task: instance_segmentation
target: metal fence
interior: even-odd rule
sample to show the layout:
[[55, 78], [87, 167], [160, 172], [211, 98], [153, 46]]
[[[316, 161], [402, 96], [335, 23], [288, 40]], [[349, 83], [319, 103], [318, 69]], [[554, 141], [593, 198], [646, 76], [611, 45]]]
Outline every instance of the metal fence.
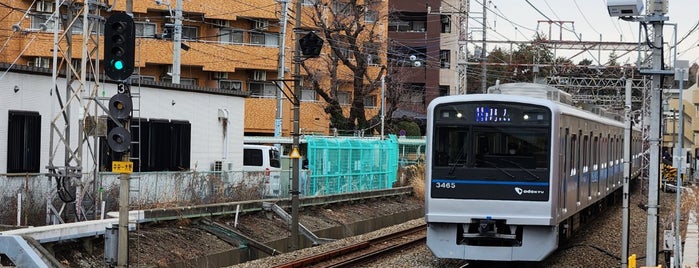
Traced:
[[314, 137], [306, 137], [308, 148], [307, 156], [309, 163], [308, 168], [310, 172], [307, 187], [309, 195], [322, 195], [391, 188], [396, 180], [398, 161], [398, 144], [395, 135], [389, 135], [389, 139], [367, 139], [347, 137], [318, 138]]

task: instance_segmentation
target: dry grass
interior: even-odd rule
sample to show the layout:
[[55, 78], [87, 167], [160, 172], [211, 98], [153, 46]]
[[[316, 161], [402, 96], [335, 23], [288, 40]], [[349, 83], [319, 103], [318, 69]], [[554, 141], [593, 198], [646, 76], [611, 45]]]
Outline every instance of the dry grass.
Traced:
[[408, 179], [409, 183], [413, 188], [414, 195], [420, 199], [424, 199], [425, 195], [425, 166], [423, 162], [419, 164], [411, 165], [406, 167], [404, 173]]

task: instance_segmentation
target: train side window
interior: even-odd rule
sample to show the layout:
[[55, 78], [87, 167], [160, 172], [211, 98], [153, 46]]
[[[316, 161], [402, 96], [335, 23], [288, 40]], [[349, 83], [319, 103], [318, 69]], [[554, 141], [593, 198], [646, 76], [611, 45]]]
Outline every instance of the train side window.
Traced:
[[577, 137], [576, 133], [571, 135], [570, 144], [570, 149], [571, 147], [569, 160], [570, 160], [569, 165], [570, 173], [568, 173], [572, 176], [576, 174], [577, 160], [579, 154], [577, 146], [578, 142], [577, 141]]
[[606, 158], [607, 160], [606, 152], [605, 148], [607, 148], [607, 139], [604, 137], [602, 137], [601, 139], [600, 158], [600, 162], [599, 160], [600, 166], [600, 168], [603, 169], [606, 167]]
[[593, 170], [597, 170], [598, 169], [599, 157], [599, 137], [595, 136], [593, 140], [592, 155], [592, 168]]
[[582, 151], [583, 149], [582, 160], [582, 171], [583, 173], [588, 171], [589, 159], [589, 147], [590, 149], [589, 137], [588, 135], [584, 135], [583, 138], [583, 144]]

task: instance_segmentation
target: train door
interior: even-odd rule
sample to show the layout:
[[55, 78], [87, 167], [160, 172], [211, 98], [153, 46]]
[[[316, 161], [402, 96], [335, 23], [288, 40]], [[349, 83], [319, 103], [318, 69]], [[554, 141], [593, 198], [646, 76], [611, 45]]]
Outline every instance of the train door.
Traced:
[[560, 131], [564, 134], [560, 140], [559, 159], [559, 173], [560, 183], [558, 197], [559, 210], [559, 215], [564, 216], [567, 211], [567, 204], [566, 200], [567, 192], [567, 181], [569, 166], [568, 158], [570, 155], [569, 151], [570, 149], [569, 138], [570, 136], [568, 127]]

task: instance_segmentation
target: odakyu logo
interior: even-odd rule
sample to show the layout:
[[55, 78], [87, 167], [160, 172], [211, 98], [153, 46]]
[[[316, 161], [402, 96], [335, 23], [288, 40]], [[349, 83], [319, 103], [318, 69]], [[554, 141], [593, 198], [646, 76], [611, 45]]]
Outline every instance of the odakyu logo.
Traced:
[[527, 194], [543, 194], [546, 192], [542, 190], [541, 190], [523, 189], [519, 187], [515, 187], [514, 189], [515, 191], [518, 195]]

